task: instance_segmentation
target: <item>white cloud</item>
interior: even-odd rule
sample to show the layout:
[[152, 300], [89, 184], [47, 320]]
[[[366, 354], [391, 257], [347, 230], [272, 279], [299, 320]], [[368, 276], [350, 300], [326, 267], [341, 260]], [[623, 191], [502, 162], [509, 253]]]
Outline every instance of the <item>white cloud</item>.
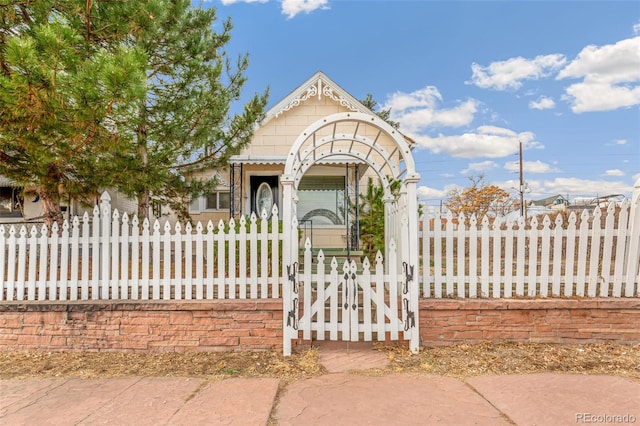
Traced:
[[536, 101], [530, 101], [529, 106], [529, 108], [541, 110], [546, 109], [551, 109], [555, 107], [555, 103], [552, 98], [542, 96]]
[[[536, 161], [523, 161], [523, 172], [527, 173], [538, 174], [556, 172], [558, 172], [558, 169], [547, 163], [544, 163], [538, 160]], [[505, 163], [504, 167], [507, 171], [514, 172], [519, 172], [519, 162], [515, 161]]]
[[613, 140], [613, 144], [616, 145], [626, 145], [628, 141], [625, 139], [616, 139], [618, 140]]
[[640, 22], [637, 23], [633, 25], [633, 29], [634, 35], [640, 35]]
[[606, 176], [625, 176], [625, 174], [622, 170], [616, 169], [608, 169], [610, 170], [606, 170], [604, 174]]
[[517, 133], [511, 130], [494, 126], [479, 126], [475, 132], [470, 132], [459, 135], [440, 135], [433, 137], [426, 135], [410, 135], [416, 142], [418, 147], [426, 148], [436, 153], [444, 153], [454, 157], [471, 158], [485, 157], [490, 158], [500, 158], [515, 154], [519, 149], [519, 141], [523, 141], [523, 146], [527, 148], [543, 148], [542, 144], [535, 140], [535, 135], [531, 132], [523, 132]]
[[269, 1], [267, 0], [221, 0], [222, 5], [229, 5], [237, 3], [266, 3]]
[[572, 84], [566, 88], [566, 95], [562, 98], [571, 103], [572, 110], [577, 113], [596, 111], [606, 111], [640, 104], [640, 37], [635, 37], [600, 47], [591, 45], [584, 48], [573, 61], [558, 73], [557, 79], [582, 78], [582, 82]]
[[487, 160], [489, 161], [485, 161], [476, 163], [469, 163], [467, 168], [461, 171], [462, 174], [475, 173], [487, 171], [498, 167], [497, 163]]
[[630, 193], [633, 189], [631, 184], [620, 181], [613, 182], [609, 181], [574, 178], [556, 178], [555, 180], [549, 181], [545, 180], [542, 184], [542, 191], [547, 194], [561, 194], [584, 195], [592, 195], [623, 194]]
[[458, 127], [470, 124], [473, 120], [478, 108], [478, 102], [473, 99], [467, 100], [452, 108], [444, 109], [438, 109], [438, 102], [442, 100], [442, 96], [435, 86], [427, 86], [422, 89], [409, 93], [397, 92], [388, 97], [383, 109], [391, 109], [391, 119], [400, 123], [403, 133], [419, 132], [431, 127]]
[[546, 77], [551, 73], [565, 65], [566, 61], [565, 55], [555, 54], [549, 55], [541, 55], [531, 59], [520, 57], [511, 58], [505, 61], [494, 62], [485, 67], [475, 63], [471, 64], [472, 74], [472, 80], [467, 84], [473, 84], [479, 87], [498, 90], [517, 89], [521, 87], [523, 80], [536, 80], [540, 78]]
[[431, 188], [426, 186], [419, 186], [416, 190], [417, 195], [419, 199], [424, 200], [432, 200], [443, 199], [447, 197], [447, 190], [440, 190], [435, 188]]
[[318, 9], [329, 9], [328, 0], [282, 0], [281, 3], [282, 9], [282, 13], [286, 15], [289, 20], [295, 16], [300, 13], [304, 13], [308, 14]]

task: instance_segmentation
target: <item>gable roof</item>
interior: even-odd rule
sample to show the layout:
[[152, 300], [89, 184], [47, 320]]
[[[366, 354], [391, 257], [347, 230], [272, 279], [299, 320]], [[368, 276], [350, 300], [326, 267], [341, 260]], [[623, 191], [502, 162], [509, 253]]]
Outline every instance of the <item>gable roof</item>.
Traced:
[[562, 199], [566, 204], [567, 202], [566, 198], [561, 195], [557, 195], [553, 196], [542, 199], [537, 200], [533, 200], [529, 202], [529, 205], [542, 206], [546, 206], [552, 204], [558, 199]]
[[272, 119], [277, 117], [283, 113], [292, 109], [300, 105], [306, 100], [316, 96], [320, 99], [324, 96], [329, 98], [352, 111], [376, 115], [322, 72], [318, 71], [279, 102], [267, 111], [261, 125], [263, 125]]

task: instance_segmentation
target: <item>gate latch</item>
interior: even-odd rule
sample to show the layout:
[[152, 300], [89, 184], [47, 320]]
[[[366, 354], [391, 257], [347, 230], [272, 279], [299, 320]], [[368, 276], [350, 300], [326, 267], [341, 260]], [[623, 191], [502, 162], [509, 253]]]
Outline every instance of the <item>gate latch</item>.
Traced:
[[[291, 265], [286, 265], [288, 279], [291, 283], [292, 295], [296, 296], [299, 294], [299, 284], [297, 280], [297, 270], [298, 264], [299, 263], [295, 262]], [[299, 301], [298, 297], [294, 297], [292, 300], [292, 308], [287, 314], [287, 326], [291, 327], [295, 330], [298, 330], [298, 317]]]
[[405, 275], [405, 280], [403, 288], [403, 294], [407, 294], [409, 291], [409, 282], [413, 281], [414, 275], [414, 265], [408, 265], [407, 262], [403, 262], [403, 267]]
[[[403, 296], [404, 311], [406, 312], [404, 331], [407, 331], [411, 328], [415, 328], [415, 312], [410, 309], [410, 302], [409, 297]], [[403, 287], [403, 294], [406, 295], [409, 293], [409, 282], [412, 282], [414, 278], [414, 265], [410, 265], [406, 262], [403, 262], [403, 267], [405, 275], [405, 281]]]

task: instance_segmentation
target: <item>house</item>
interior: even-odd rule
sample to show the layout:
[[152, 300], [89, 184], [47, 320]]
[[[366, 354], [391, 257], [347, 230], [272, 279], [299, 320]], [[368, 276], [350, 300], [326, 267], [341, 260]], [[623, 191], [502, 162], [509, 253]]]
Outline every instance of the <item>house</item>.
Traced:
[[[232, 157], [226, 170], [193, 169], [193, 178], [204, 179], [216, 178], [219, 184], [216, 190], [202, 197], [191, 200], [189, 210], [193, 222], [226, 221], [231, 217], [250, 216], [252, 212], [271, 216], [273, 206], [277, 206], [279, 219], [284, 219], [283, 178], [288, 157], [293, 146], [309, 132], [314, 139], [312, 148], [302, 145], [297, 157], [302, 162], [296, 166], [297, 174], [294, 209], [299, 224], [302, 239], [311, 238], [314, 247], [358, 247], [358, 207], [359, 194], [366, 189], [367, 180], [371, 177], [376, 184], [389, 178], [409, 178], [414, 186], [418, 179], [410, 152], [414, 142], [382, 121], [379, 117], [323, 73], [317, 72], [268, 110], [263, 120], [256, 128], [250, 144], [237, 155]], [[116, 191], [109, 191], [113, 209], [131, 214], [136, 212], [135, 202], [119, 195]], [[154, 207], [152, 217], [175, 222], [175, 215], [164, 205], [161, 212]], [[69, 201], [68, 215], [82, 214], [93, 208]], [[7, 212], [15, 210], [8, 198], [15, 197], [16, 191], [7, 188], [3, 193]], [[316, 150], [315, 138], [319, 141], [330, 139], [331, 149]], [[341, 114], [350, 114], [354, 119], [335, 117]], [[351, 149], [359, 143], [361, 151]], [[42, 209], [34, 206], [36, 213]], [[329, 119], [330, 125], [322, 126]]]
[[[189, 211], [193, 221], [217, 221], [264, 211], [270, 217], [273, 204], [278, 207], [278, 215], [282, 220], [283, 188], [281, 178], [285, 171], [285, 163], [293, 145], [315, 123], [322, 123], [323, 118], [340, 113], [358, 113], [378, 117], [323, 73], [317, 72], [266, 112], [266, 116], [256, 129], [251, 143], [240, 153], [232, 157], [228, 169], [223, 171], [200, 170], [195, 175], [200, 178], [216, 176], [221, 183], [217, 190], [203, 197], [191, 201]], [[350, 206], [355, 206], [361, 189], [366, 188], [368, 177], [373, 177], [375, 182], [379, 181], [380, 171], [372, 170], [370, 159], [360, 160], [349, 155], [340, 155], [341, 148], [346, 154], [361, 134], [374, 141], [377, 149], [369, 149], [374, 154], [386, 151], [389, 158], [383, 158], [375, 164], [389, 162], [402, 163], [402, 158], [392, 138], [386, 133], [361, 123], [340, 123], [328, 129], [317, 130], [318, 139], [329, 132], [352, 135], [336, 142], [331, 154], [322, 159], [314, 158], [314, 163], [304, 174], [297, 187], [297, 219], [302, 230], [312, 236], [314, 247], [334, 247], [345, 246], [347, 242], [357, 240], [355, 233], [358, 210]], [[405, 143], [410, 146], [411, 141], [403, 136]]]
[[529, 207], [535, 206], [536, 207], [541, 207], [556, 210], [564, 210], [569, 204], [567, 199], [561, 195], [557, 195], [549, 197], [542, 199], [529, 201], [527, 205]]
[[[0, 175], [0, 225], [6, 225], [26, 223], [43, 223], [42, 208], [42, 203], [37, 195], [28, 191], [23, 191], [23, 188], [16, 185], [12, 180]], [[75, 200], [63, 197], [61, 201], [61, 209], [65, 219], [70, 219], [76, 215], [81, 216], [86, 212], [92, 215], [93, 205], [86, 205]], [[137, 212], [137, 202], [112, 189], [107, 190], [111, 198], [111, 204], [114, 209], [118, 209], [120, 213], [127, 212], [130, 216]], [[96, 194], [94, 198], [94, 204], [98, 206], [100, 199], [100, 194]]]
[[26, 197], [22, 196], [22, 189], [16, 186], [12, 180], [0, 175], [0, 224], [9, 224], [30, 221], [36, 221], [40, 220], [42, 212], [41, 204], [36, 196]]

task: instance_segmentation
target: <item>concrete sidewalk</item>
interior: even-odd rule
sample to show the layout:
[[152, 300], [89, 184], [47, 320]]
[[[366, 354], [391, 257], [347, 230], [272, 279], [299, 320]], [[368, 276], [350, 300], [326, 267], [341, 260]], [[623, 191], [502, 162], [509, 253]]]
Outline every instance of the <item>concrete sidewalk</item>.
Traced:
[[407, 425], [412, 424], [467, 425], [572, 425], [586, 423], [609, 424], [640, 424], [640, 382], [615, 376], [601, 376], [550, 374], [491, 376], [460, 379], [422, 374], [399, 374], [372, 376], [346, 370], [370, 367], [383, 361], [375, 351], [320, 351], [322, 364], [329, 370], [329, 374], [291, 383], [279, 393], [279, 379], [252, 379], [234, 378], [217, 381], [189, 378], [158, 378], [140, 377], [84, 380], [75, 378], [12, 380], [0, 380], [0, 425], [265, 425], [270, 421], [284, 425]]

